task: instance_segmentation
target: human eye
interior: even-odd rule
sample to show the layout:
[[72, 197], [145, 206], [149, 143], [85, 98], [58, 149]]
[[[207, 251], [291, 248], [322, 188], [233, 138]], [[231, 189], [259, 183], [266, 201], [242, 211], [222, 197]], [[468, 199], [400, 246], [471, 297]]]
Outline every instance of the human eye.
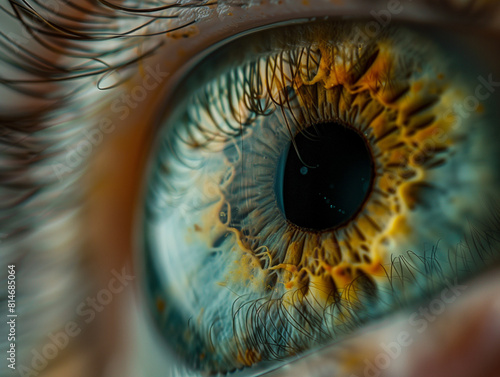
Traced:
[[[203, 45], [195, 47], [203, 61], [186, 68], [174, 64], [153, 95], [145, 101], [133, 100], [142, 93], [133, 91], [162, 57], [181, 62], [188, 60], [168, 54], [198, 56], [178, 42], [176, 49], [161, 49], [161, 39], [148, 38], [144, 45], [130, 43], [135, 49], [130, 62], [118, 75], [109, 73], [97, 53], [90, 68], [83, 66], [81, 71], [103, 72], [97, 86], [124, 92], [126, 97], [102, 95], [104, 106], [90, 100], [101, 112], [80, 117], [89, 127], [102, 126], [110, 111], [116, 126], [136, 121], [155, 142], [118, 141], [120, 151], [141, 150], [153, 168], [136, 167], [128, 182], [143, 182], [146, 188], [139, 209], [147, 205], [148, 213], [143, 217], [144, 243], [136, 249], [149, 264], [143, 275], [146, 285], [140, 313], [153, 313], [145, 329], [164, 339], [149, 349], [173, 363], [155, 374], [218, 372], [279, 361], [338, 340], [376, 318], [431, 298], [449, 279], [475, 276], [498, 255], [494, 237], [482, 237], [495, 232], [487, 210], [475, 203], [487, 193], [496, 194], [494, 107], [495, 92], [465, 113], [447, 112], [450, 103], [466, 103], [482, 76], [488, 83], [491, 65], [467, 61], [458, 41], [451, 47], [445, 43], [461, 39], [440, 36], [440, 29], [429, 30], [394, 20], [374, 37], [366, 27], [374, 15], [360, 5], [332, 15], [322, 28], [308, 18], [334, 6], [316, 2], [310, 9], [303, 5], [307, 20], [289, 22], [302, 16], [291, 4], [254, 5], [243, 12], [249, 18], [233, 25], [228, 19], [231, 8], [220, 7], [228, 24], [241, 31], [251, 28], [244, 23], [259, 27], [259, 12], [277, 13], [260, 23], [269, 30], [235, 39], [233, 44], [225, 43], [208, 57]], [[383, 159], [391, 155], [387, 150], [403, 151], [403, 158], [391, 166], [394, 176], [380, 174], [372, 145], [363, 139], [370, 157], [365, 192], [349, 214], [339, 220], [326, 216], [327, 225], [296, 222], [319, 220], [315, 215], [284, 221], [294, 204], [284, 199], [269, 221], [263, 216], [246, 217], [241, 214], [252, 206], [261, 213], [262, 200], [280, 197], [276, 165], [289, 166], [287, 157], [309, 140], [324, 140], [323, 134], [338, 126], [355, 128], [363, 118], [366, 128], [354, 135], [374, 140], [391, 131], [380, 143], [396, 134], [407, 141], [408, 151], [392, 138], [377, 155]], [[314, 246], [310, 239], [357, 235], [356, 228], [376, 240], [383, 253], [367, 242], [368, 251], [356, 255], [357, 247], [342, 239], [343, 263], [334, 266], [323, 253], [331, 248]], [[284, 259], [292, 248], [281, 229], [293, 223], [299, 239], [309, 244], [301, 249], [308, 257], [307, 267]], [[397, 131], [385, 130], [383, 121], [376, 127], [367, 126], [370, 111], [407, 116], [392, 123], [409, 121]], [[390, 235], [384, 241], [373, 226], [364, 228], [356, 222], [369, 204], [378, 208], [373, 221], [384, 220], [383, 230]], [[329, 55], [313, 43], [324, 40], [341, 53], [328, 69], [341, 67], [326, 74], [317, 64]], [[185, 13], [179, 25], [187, 27], [171, 38], [186, 42], [197, 40], [196, 29], [187, 29], [194, 18]], [[388, 205], [392, 212], [398, 203], [408, 223], [404, 226], [384, 211], [384, 192], [395, 201]], [[109, 234], [104, 226], [98, 242], [119, 245], [124, 233]], [[463, 249], [464, 235], [480, 234], [481, 248]], [[116, 147], [108, 143], [96, 161], [111, 164]], [[96, 163], [74, 171], [93, 185]], [[96, 191], [88, 204], [102, 217], [107, 211], [95, 207], [105, 204]], [[335, 98], [337, 107], [328, 111], [318, 105], [321, 98]], [[59, 139], [80, 141], [81, 134], [66, 129]], [[263, 198], [264, 183], [247, 174], [271, 177], [272, 185], [267, 181], [268, 198]], [[135, 66], [132, 57], [155, 51], [154, 61], [142, 60]], [[360, 65], [358, 82], [347, 67], [361, 63], [366, 63], [366, 72]], [[124, 196], [114, 200], [120, 210], [133, 206]], [[424, 140], [418, 138], [440, 121], [439, 131]], [[122, 156], [114, 167], [133, 166], [135, 161]], [[216, 41], [239, 33], [226, 29], [211, 40]], [[318, 168], [301, 157], [298, 161], [311, 173]], [[124, 191], [114, 183], [106, 200]], [[336, 281], [341, 269], [347, 274], [344, 287]], [[117, 42], [115, 51], [130, 52], [130, 46]], [[383, 57], [382, 66], [396, 62], [394, 71], [388, 68], [374, 69]], [[387, 185], [377, 199], [372, 192], [383, 182]], [[56, 190], [66, 196], [75, 194], [74, 187]], [[422, 226], [429, 219], [442, 221], [437, 227]], [[282, 307], [278, 321], [268, 306]], [[59, 170], [67, 184], [76, 176]], [[479, 233], [467, 232], [464, 216]], [[137, 3], [122, 8], [125, 14], [138, 9]], [[160, 29], [146, 27], [143, 34], [153, 34]], [[114, 258], [105, 272], [120, 265]], [[268, 226], [267, 240], [258, 226]], [[79, 303], [67, 300], [69, 311]], [[230, 339], [234, 327], [240, 340]], [[274, 160], [265, 171], [263, 160]], [[335, 28], [335, 38], [323, 31]], [[147, 117], [152, 124], [141, 124], [141, 117]], [[336, 269], [327, 282], [327, 269]], [[364, 34], [349, 33], [358, 26]], [[271, 25], [276, 21], [287, 21], [288, 25]], [[254, 367], [240, 373], [258, 373]], [[300, 89], [293, 78], [304, 80]], [[250, 54], [240, 54], [246, 49], [260, 53]], [[162, 221], [176, 225], [162, 228]], [[62, 120], [69, 111], [62, 107]], [[191, 259], [177, 253], [185, 250]], [[135, 78], [123, 79], [130, 71]], [[78, 284], [76, 273], [69, 278]], [[464, 121], [455, 128], [457, 117]], [[322, 153], [316, 165], [325, 161]], [[342, 20], [346, 14], [355, 21]], [[428, 187], [429, 180], [440, 185]], [[165, 247], [163, 241], [177, 244]]]

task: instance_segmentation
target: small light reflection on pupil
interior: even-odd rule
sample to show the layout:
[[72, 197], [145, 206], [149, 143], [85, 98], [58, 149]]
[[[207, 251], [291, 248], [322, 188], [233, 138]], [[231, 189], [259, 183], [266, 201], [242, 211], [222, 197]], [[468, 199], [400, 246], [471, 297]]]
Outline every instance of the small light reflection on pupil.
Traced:
[[374, 164], [372, 155], [363, 136], [355, 130], [335, 122], [330, 122], [312, 126], [295, 136], [295, 148], [291, 143], [282, 153], [278, 164], [277, 175], [275, 182], [275, 192], [280, 210], [291, 223], [303, 228], [319, 231], [337, 227], [343, 225], [355, 216], [364, 203], [369, 193], [374, 174]]

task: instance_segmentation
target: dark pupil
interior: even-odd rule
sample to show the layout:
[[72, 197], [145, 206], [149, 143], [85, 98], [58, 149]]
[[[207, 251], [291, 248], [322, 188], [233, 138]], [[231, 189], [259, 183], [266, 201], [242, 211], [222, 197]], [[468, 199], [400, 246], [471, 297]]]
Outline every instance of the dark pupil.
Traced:
[[362, 135], [355, 130], [335, 122], [330, 122], [309, 127], [294, 138], [295, 146], [291, 143], [283, 152], [280, 157], [275, 184], [275, 190], [279, 208], [288, 220], [298, 226], [313, 230], [323, 230], [340, 226], [356, 215], [365, 200], [370, 189], [374, 173], [372, 156]]

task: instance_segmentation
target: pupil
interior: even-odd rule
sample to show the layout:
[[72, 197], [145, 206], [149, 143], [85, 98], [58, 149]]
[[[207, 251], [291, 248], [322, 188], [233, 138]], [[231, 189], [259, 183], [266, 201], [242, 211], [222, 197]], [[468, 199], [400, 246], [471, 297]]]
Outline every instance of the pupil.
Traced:
[[355, 216], [363, 204], [370, 190], [374, 173], [374, 165], [371, 153], [363, 136], [355, 130], [336, 122], [330, 122], [312, 126], [297, 135], [294, 140], [295, 147], [291, 142], [280, 156], [275, 183], [275, 190], [278, 206], [287, 219], [291, 222], [300, 227], [318, 231], [336, 227], [342, 225]]

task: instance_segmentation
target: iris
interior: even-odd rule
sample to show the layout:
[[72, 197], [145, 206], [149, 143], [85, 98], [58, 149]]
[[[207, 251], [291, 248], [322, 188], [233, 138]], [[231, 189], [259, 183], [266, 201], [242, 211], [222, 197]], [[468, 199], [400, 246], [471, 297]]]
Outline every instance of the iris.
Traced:
[[449, 110], [475, 88], [464, 71], [451, 64], [459, 59], [445, 59], [439, 48], [415, 31], [394, 25], [370, 40], [359, 40], [360, 22], [332, 21], [280, 27], [250, 34], [221, 47], [189, 72], [168, 103], [163, 127], [158, 134], [148, 186], [143, 236], [148, 301], [160, 333], [188, 365], [206, 372], [215, 373], [285, 358], [346, 335], [365, 323], [423, 297], [470, 268], [473, 252], [457, 247], [466, 229], [462, 218], [487, 225], [489, 214], [477, 205], [479, 198], [496, 193], [500, 181], [495, 165], [499, 153], [492, 144], [498, 132], [489, 117], [474, 113], [465, 121]]

